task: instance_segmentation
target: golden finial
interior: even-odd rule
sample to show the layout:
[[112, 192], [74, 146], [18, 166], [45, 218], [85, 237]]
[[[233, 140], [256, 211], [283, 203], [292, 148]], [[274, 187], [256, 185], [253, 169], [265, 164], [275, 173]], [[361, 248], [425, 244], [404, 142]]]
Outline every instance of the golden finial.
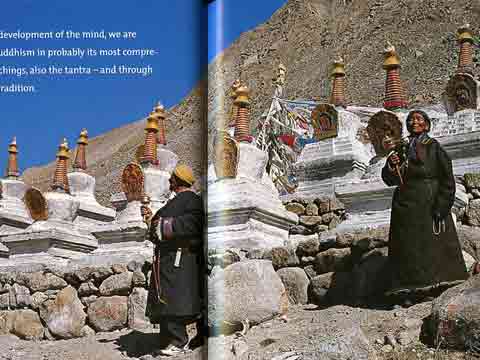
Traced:
[[473, 35], [469, 24], [466, 24], [462, 26], [457, 30], [458, 38], [458, 39], [460, 42], [469, 41], [473, 43], [474, 41]]
[[332, 76], [341, 76], [345, 75], [345, 66], [343, 58], [340, 56], [334, 59], [333, 66]]
[[400, 61], [395, 48], [388, 40], [387, 43], [385, 50], [384, 48], [384, 54], [385, 60], [384, 58], [383, 68], [386, 69], [397, 67], [400, 65]]
[[59, 151], [58, 151], [56, 156], [60, 158], [60, 157], [65, 158], [69, 158], [69, 152], [68, 143], [66, 138], [64, 138], [62, 143], [59, 146]]
[[18, 153], [17, 146], [16, 137], [14, 136], [10, 144], [9, 145], [8, 151], [11, 153]]
[[77, 141], [77, 144], [82, 144], [87, 145], [88, 143], [88, 134], [87, 129], [84, 128], [80, 133], [79, 137]]
[[250, 104], [249, 97], [250, 90], [249, 90], [247, 86], [243, 85], [241, 85], [236, 91], [236, 95], [235, 104], [241, 106], [239, 105], [247, 106]]

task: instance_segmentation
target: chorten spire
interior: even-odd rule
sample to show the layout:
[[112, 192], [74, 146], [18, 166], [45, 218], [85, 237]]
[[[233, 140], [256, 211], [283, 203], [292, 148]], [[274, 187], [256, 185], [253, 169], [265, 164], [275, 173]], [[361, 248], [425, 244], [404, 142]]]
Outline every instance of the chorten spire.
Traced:
[[147, 119], [147, 124], [145, 128], [145, 136], [144, 151], [142, 159], [141, 158], [142, 163], [146, 163], [155, 164], [157, 163], [157, 134], [159, 130], [159, 126], [157, 118], [155, 111], [152, 111]]
[[81, 132], [77, 141], [78, 147], [77, 145], [77, 150], [75, 160], [73, 166], [73, 168], [77, 171], [86, 171], [87, 167], [86, 162], [86, 147], [88, 144], [88, 133], [86, 129], [83, 129]]
[[167, 143], [166, 139], [165, 120], [166, 116], [164, 107], [159, 101], [158, 103], [154, 110], [156, 118], [157, 118], [158, 126], [157, 144], [164, 145], [168, 144]]
[[228, 122], [226, 127], [229, 128], [234, 128], [235, 126], [238, 114], [238, 107], [235, 102], [235, 101], [237, 97], [237, 90], [241, 87], [241, 83], [239, 79], [236, 79], [232, 85], [231, 88], [230, 97], [232, 102], [231, 109], [229, 114], [229, 118], [227, 120]]
[[9, 145], [8, 150], [9, 154], [8, 161], [7, 174], [7, 178], [12, 179], [16, 179], [18, 178], [20, 174], [18, 166], [17, 157], [18, 152], [17, 148], [16, 137], [14, 137]]
[[474, 39], [469, 25], [467, 24], [458, 29], [458, 39], [460, 48], [459, 51], [459, 60], [457, 70], [457, 72], [462, 73], [466, 73], [473, 74], [473, 55]]
[[68, 193], [69, 191], [69, 184], [67, 174], [67, 161], [69, 158], [69, 152], [68, 143], [65, 137], [63, 141], [59, 146], [56, 156], [57, 157], [56, 166], [52, 187], [52, 190], [62, 190]]
[[235, 126], [234, 136], [237, 141], [248, 142], [252, 142], [253, 139], [250, 135], [250, 118], [249, 120], [250, 112], [249, 108], [250, 106], [249, 93], [249, 89], [245, 86], [241, 85], [236, 91], [237, 96], [234, 103], [238, 108], [236, 121]]
[[384, 54], [385, 59], [384, 60], [383, 67], [386, 71], [385, 97], [384, 100], [384, 108], [388, 110], [392, 110], [404, 108], [408, 106], [400, 78], [400, 61], [394, 46], [388, 42]]
[[332, 73], [333, 82], [332, 85], [332, 90], [330, 99], [330, 103], [336, 106], [340, 106], [344, 107], [346, 106], [345, 99], [345, 65], [343, 59], [340, 57], [334, 61], [334, 65]]

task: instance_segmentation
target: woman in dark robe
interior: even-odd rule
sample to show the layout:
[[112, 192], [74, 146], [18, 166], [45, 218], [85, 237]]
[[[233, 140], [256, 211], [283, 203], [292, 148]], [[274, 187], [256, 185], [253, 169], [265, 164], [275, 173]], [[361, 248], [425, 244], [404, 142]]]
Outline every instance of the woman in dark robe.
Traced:
[[198, 347], [202, 343], [204, 331], [201, 319], [204, 277], [203, 262], [203, 225], [204, 217], [203, 204], [200, 197], [190, 189], [195, 180], [191, 169], [184, 165], [179, 165], [175, 169], [170, 179], [170, 189], [176, 193], [175, 197], [167, 202], [151, 219], [150, 232], [150, 239], [155, 245], [155, 253], [147, 302], [147, 315], [153, 323], [160, 324], [160, 335], [163, 341], [168, 343], [165, 349], [159, 350], [162, 355], [175, 355], [187, 349], [187, 345], [192, 348], [192, 342], [188, 343], [186, 324], [196, 321], [197, 325], [197, 336], [194, 341]]
[[382, 179], [389, 186], [397, 186], [393, 196], [389, 240], [389, 264], [391, 271], [391, 290], [386, 294], [393, 294], [404, 291], [410, 292], [435, 285], [452, 285], [467, 278], [467, 272], [452, 216], [450, 212], [454, 202], [456, 189], [451, 160], [445, 151], [436, 140], [428, 136], [431, 125], [428, 115], [422, 111], [414, 110], [407, 116], [407, 129], [410, 133], [408, 145], [404, 147], [405, 151], [404, 155], [394, 152], [388, 158], [386, 164], [382, 170]]

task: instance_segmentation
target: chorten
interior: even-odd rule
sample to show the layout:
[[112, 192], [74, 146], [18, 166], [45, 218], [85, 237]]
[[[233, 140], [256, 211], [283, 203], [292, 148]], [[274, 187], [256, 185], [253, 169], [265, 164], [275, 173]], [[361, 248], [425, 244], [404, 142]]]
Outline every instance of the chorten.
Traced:
[[31, 188], [26, 191], [24, 196], [26, 205], [30, 213], [33, 223], [20, 233], [0, 237], [0, 240], [10, 249], [10, 258], [20, 257], [34, 261], [49, 261], [55, 259], [68, 258], [83, 253], [88, 253], [97, 248], [97, 242], [95, 238], [72, 223], [76, 220], [79, 203], [75, 197], [70, 194], [70, 188], [67, 173], [67, 165], [70, 153], [66, 139], [58, 147], [55, 171], [50, 191], [43, 194], [35, 188]]
[[284, 245], [288, 238], [288, 230], [290, 226], [298, 221], [297, 216], [285, 210], [278, 196], [278, 192], [274, 191], [272, 187], [263, 182], [268, 157], [266, 153], [255, 146], [249, 130], [250, 125], [249, 112], [248, 108], [250, 104], [249, 88], [242, 86], [236, 90], [237, 96], [234, 103], [238, 108], [238, 116], [235, 124], [234, 137], [224, 131], [219, 130], [216, 139], [214, 164], [210, 173], [212, 179], [209, 183], [208, 192], [208, 236], [209, 248], [221, 249], [232, 248], [265, 248]]
[[84, 128], [81, 132], [77, 141], [77, 148], [75, 158], [73, 165], [73, 172], [67, 173], [68, 182], [70, 185], [70, 192], [79, 203], [79, 207], [77, 213], [74, 223], [88, 228], [88, 226], [95, 223], [113, 221], [115, 217], [115, 210], [100, 205], [95, 198], [95, 178], [87, 173], [87, 159], [88, 132]]
[[[9, 154], [6, 172], [6, 177], [0, 180], [0, 234], [8, 234], [21, 232], [31, 224], [32, 220], [23, 201], [27, 186], [20, 178], [20, 174], [18, 164], [18, 151], [16, 137], [12, 141], [9, 145], [8, 150]], [[0, 248], [0, 257], [2, 252]]]

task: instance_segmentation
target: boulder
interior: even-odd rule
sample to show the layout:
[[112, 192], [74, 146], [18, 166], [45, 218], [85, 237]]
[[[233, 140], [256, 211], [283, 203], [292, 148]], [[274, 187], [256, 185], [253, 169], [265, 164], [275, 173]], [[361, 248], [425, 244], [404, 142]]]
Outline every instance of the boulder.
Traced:
[[457, 229], [457, 233], [463, 250], [465, 251], [478, 260], [480, 257], [480, 232], [477, 228], [464, 225], [460, 225]]
[[330, 208], [330, 199], [328, 198], [316, 198], [314, 202], [318, 207], [319, 211], [319, 215], [322, 215], [331, 211]]
[[464, 180], [465, 186], [468, 191], [470, 191], [473, 189], [480, 189], [480, 174], [474, 173], [468, 173], [464, 174]]
[[209, 256], [209, 260], [213, 265], [213, 266], [217, 265], [222, 267], [223, 268], [224, 268], [232, 264], [241, 260], [239, 255], [238, 254], [234, 252], [229, 250], [225, 250], [224, 252], [220, 252], [210, 255]]
[[300, 256], [315, 256], [319, 251], [319, 244], [320, 246], [319, 240], [317, 236], [312, 236], [314, 237], [309, 237], [304, 240], [302, 240], [298, 243], [297, 248], [297, 254]]
[[335, 229], [341, 222], [341, 218], [337, 215], [333, 215], [333, 216], [330, 222], [329, 223], [328, 228], [329, 226], [329, 230]]
[[384, 247], [388, 245], [388, 227], [381, 227], [376, 229], [370, 229], [354, 234], [354, 239], [351, 246], [352, 254], [355, 262], [365, 253], [375, 248], [379, 248]]
[[336, 240], [336, 247], [341, 248], [351, 247], [355, 238], [354, 234], [348, 233], [341, 233], [337, 235]]
[[96, 295], [99, 293], [99, 289], [96, 287], [92, 281], [89, 281], [85, 283], [82, 283], [78, 289], [78, 295], [82, 297], [90, 296], [91, 295]]
[[132, 287], [132, 281], [133, 273], [129, 272], [126, 272], [114, 275], [113, 275], [104, 280], [99, 287], [100, 293], [102, 296], [123, 295], [128, 295]]
[[329, 212], [322, 215], [322, 223], [326, 225], [328, 225], [332, 220], [335, 215], [333, 212]]
[[144, 263], [137, 260], [131, 260], [127, 265], [127, 269], [132, 272], [137, 271], [142, 271], [142, 270]]
[[77, 337], [81, 337], [81, 330], [85, 324], [86, 316], [81, 302], [78, 297], [77, 292], [72, 286], [69, 286], [59, 292], [54, 300], [47, 300], [39, 307], [41, 319], [43, 319], [49, 330], [54, 336], [65, 339]]
[[329, 226], [321, 224], [317, 225], [313, 229], [315, 233], [321, 233], [329, 230]]
[[291, 247], [282, 246], [280, 247], [275, 247], [269, 250], [265, 251], [263, 259], [271, 261], [273, 266], [275, 270], [286, 267], [299, 265], [300, 262], [294, 251]]
[[308, 216], [317, 216], [319, 211], [318, 207], [315, 203], [311, 202], [306, 206], [305, 210], [305, 214]]
[[146, 277], [144, 273], [141, 271], [137, 270], [133, 272], [132, 279], [132, 286], [135, 287], [144, 287], [146, 283]]
[[452, 349], [467, 350], [476, 350], [480, 348], [480, 275], [476, 275], [458, 286], [449, 289], [432, 302], [432, 311], [427, 324], [422, 330], [422, 334], [425, 339], [429, 339], [435, 347], [440, 346]]
[[59, 277], [51, 273], [35, 272], [33, 273], [22, 273], [18, 275], [16, 280], [18, 284], [23, 285], [29, 288], [33, 292], [39, 291], [54, 290], [62, 289], [68, 285], [66, 281]]
[[346, 271], [351, 267], [351, 253], [350, 248], [343, 248], [341, 249], [331, 248], [316, 255], [315, 264], [314, 262], [316, 272], [320, 274], [331, 272]]
[[88, 310], [87, 309], [89, 324], [97, 331], [110, 331], [123, 328], [127, 325], [128, 309], [128, 298], [125, 296], [113, 296], [111, 297], [101, 297], [89, 305]]
[[104, 280], [109, 276], [113, 275], [113, 271], [111, 267], [103, 266], [93, 267], [95, 266], [87, 266], [89, 267], [84, 267], [65, 274], [65, 278], [70, 284], [75, 285], [92, 280], [97, 286]]
[[98, 299], [98, 296], [94, 295], [91, 295], [87, 297], [81, 297], [80, 300], [85, 307], [87, 307], [92, 303]]
[[3, 293], [1, 294], [0, 295], [0, 309], [9, 309], [10, 307], [10, 290], [11, 286], [9, 284], [5, 284], [2, 289]]
[[328, 231], [318, 234], [320, 251], [323, 251], [331, 248], [336, 247], [336, 241], [337, 235], [335, 231], [334, 230], [332, 231]]
[[305, 266], [303, 270], [304, 270], [308, 278], [311, 279], [317, 276], [318, 275], [315, 270], [313, 265], [309, 265]]
[[474, 226], [480, 226], [480, 199], [475, 199], [470, 201], [466, 212], [467, 221], [469, 225]]
[[26, 340], [39, 340], [43, 339], [44, 333], [44, 328], [42, 324], [39, 316], [37, 312], [27, 309], [29, 310], [19, 310], [15, 311], [15, 317], [12, 332], [19, 337]]
[[9, 334], [13, 329], [16, 313], [15, 311], [0, 311], [0, 335], [2, 335]]
[[216, 272], [215, 276], [209, 277], [208, 294], [208, 320], [211, 325], [220, 326], [224, 321], [237, 325], [247, 318], [251, 324], [257, 324], [270, 319], [281, 313], [284, 299], [285, 289], [279, 276], [274, 270], [270, 260], [249, 260], [236, 263], [222, 270]]
[[306, 304], [308, 301], [308, 290], [309, 280], [304, 270], [300, 268], [291, 268], [284, 268], [277, 271], [277, 275], [278, 274], [286, 290], [289, 301], [289, 303], [294, 304]]
[[31, 298], [29, 289], [26, 287], [16, 283], [10, 287], [9, 292], [10, 299], [9, 300], [11, 309], [12, 308], [21, 308], [30, 306], [32, 301]]
[[287, 204], [286, 203], [285, 208], [286, 210], [296, 214], [300, 216], [305, 214], [305, 208], [304, 206], [300, 204], [295, 202], [292, 202]]
[[301, 225], [294, 225], [290, 227], [289, 232], [292, 235], [310, 235], [314, 233], [314, 231], [305, 226]]
[[123, 264], [115, 264], [111, 266], [112, 270], [114, 274], [119, 274], [125, 272], [129, 271], [128, 270], [127, 266]]
[[48, 296], [42, 292], [35, 292], [31, 297], [31, 305], [33, 309], [38, 309], [42, 303], [48, 300]]
[[322, 216], [308, 216], [304, 215], [299, 217], [299, 221], [300, 225], [306, 226], [309, 227], [313, 227], [317, 225], [322, 223]]
[[86, 325], [82, 328], [81, 332], [81, 336], [84, 337], [93, 336], [95, 335], [95, 331], [87, 325]]
[[145, 310], [147, 305], [147, 301], [148, 291], [143, 288], [135, 287], [132, 292], [128, 298], [128, 327], [132, 329], [139, 329], [149, 327], [150, 323], [148, 319], [145, 315]]

